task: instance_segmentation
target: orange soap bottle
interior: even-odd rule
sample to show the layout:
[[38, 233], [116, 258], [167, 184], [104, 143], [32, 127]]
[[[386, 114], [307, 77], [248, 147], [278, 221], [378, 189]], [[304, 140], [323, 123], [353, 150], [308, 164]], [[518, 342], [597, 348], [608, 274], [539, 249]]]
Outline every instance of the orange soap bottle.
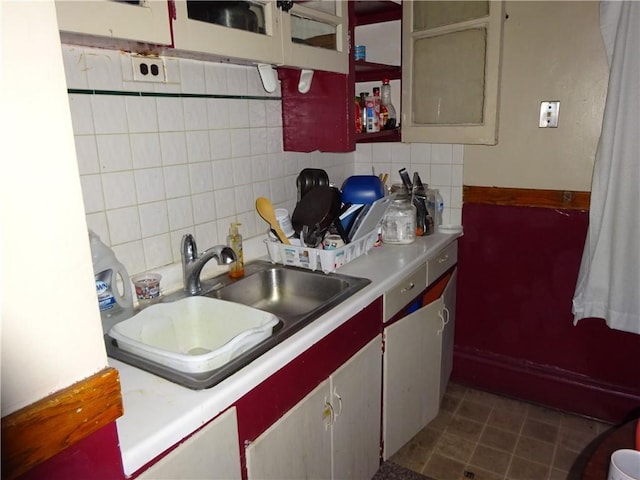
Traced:
[[235, 222], [231, 224], [231, 225], [227, 239], [227, 246], [233, 249], [236, 255], [237, 260], [229, 265], [229, 276], [232, 278], [240, 278], [244, 276], [243, 250], [242, 241], [242, 236], [239, 232], [238, 227], [242, 224]]

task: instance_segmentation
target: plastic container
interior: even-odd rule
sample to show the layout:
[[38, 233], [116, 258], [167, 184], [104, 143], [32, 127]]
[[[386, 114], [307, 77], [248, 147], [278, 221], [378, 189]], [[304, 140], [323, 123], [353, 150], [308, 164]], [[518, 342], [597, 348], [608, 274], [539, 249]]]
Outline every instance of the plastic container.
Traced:
[[378, 239], [378, 228], [357, 240], [342, 247], [329, 250], [321, 249], [315, 249], [307, 247], [292, 245], [285, 245], [272, 238], [264, 239], [271, 262], [308, 269], [313, 271], [320, 270], [326, 273], [334, 272], [339, 268], [365, 253], [375, 245]]
[[144, 274], [133, 275], [132, 280], [138, 300], [152, 300], [158, 298], [160, 295], [160, 283], [162, 276], [157, 273], [142, 273]]
[[90, 230], [89, 233], [90, 245], [94, 270], [96, 291], [102, 320], [103, 333], [107, 333], [115, 324], [129, 318], [133, 315], [133, 299], [130, 279], [126, 269], [117, 259], [113, 251], [100, 240], [99, 236]]
[[370, 204], [383, 197], [386, 193], [384, 185], [379, 177], [372, 175], [354, 175], [347, 178], [343, 183], [341, 189], [341, 198], [343, 203], [358, 204]]
[[409, 196], [400, 194], [396, 197], [388, 208], [384, 216], [382, 223], [382, 241], [386, 244], [409, 244], [414, 242], [416, 238], [416, 207], [413, 205]]
[[227, 237], [227, 246], [231, 248], [236, 253], [237, 260], [229, 265], [229, 276], [232, 278], [242, 278], [244, 275], [244, 270], [242, 237], [237, 228], [242, 224], [235, 222], [230, 225], [229, 235]]

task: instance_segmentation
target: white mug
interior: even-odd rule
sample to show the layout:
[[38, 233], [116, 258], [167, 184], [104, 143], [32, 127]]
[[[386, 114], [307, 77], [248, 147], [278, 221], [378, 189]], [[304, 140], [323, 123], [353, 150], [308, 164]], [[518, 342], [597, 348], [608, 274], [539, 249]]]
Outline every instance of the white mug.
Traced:
[[609, 470], [607, 480], [640, 480], [640, 451], [629, 449], [623, 449], [612, 452]]

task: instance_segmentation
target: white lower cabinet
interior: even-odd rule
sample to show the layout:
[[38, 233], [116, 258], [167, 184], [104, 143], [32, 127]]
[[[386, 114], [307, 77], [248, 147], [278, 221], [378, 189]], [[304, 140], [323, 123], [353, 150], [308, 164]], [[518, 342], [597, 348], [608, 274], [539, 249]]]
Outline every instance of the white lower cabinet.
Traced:
[[[383, 368], [383, 458], [387, 460], [432, 420], [436, 417], [452, 371], [455, 320], [456, 282], [456, 269], [449, 275], [435, 282], [433, 287], [440, 293], [438, 297], [415, 311], [392, 323], [383, 330], [384, 345]], [[397, 296], [404, 289], [391, 289], [385, 296]], [[392, 303], [393, 300], [385, 297], [385, 303]]]
[[223, 479], [227, 480], [241, 479], [240, 459], [236, 409], [230, 408], [209, 424], [183, 442], [170, 453], [136, 478], [150, 480], [168, 480]]
[[383, 405], [384, 459], [390, 457], [437, 415], [439, 408], [441, 337], [437, 334], [442, 325], [439, 314], [441, 310], [442, 300], [437, 300], [394, 323], [384, 330], [385, 351], [383, 363]]
[[452, 371], [453, 365], [454, 336], [456, 312], [456, 290], [457, 268], [453, 273], [442, 295], [443, 307], [441, 314], [443, 322], [441, 337], [442, 346], [441, 351], [440, 388], [440, 400], [444, 396]]
[[379, 466], [380, 417], [381, 403], [381, 337], [378, 335], [268, 429], [246, 448], [247, 475], [249, 479], [286, 479], [319, 478], [325, 479], [372, 478]]

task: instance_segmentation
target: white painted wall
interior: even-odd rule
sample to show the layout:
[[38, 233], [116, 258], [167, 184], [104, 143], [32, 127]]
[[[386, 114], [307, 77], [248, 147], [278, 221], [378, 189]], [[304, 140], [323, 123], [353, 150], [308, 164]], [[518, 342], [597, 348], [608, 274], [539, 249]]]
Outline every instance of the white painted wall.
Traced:
[[52, 0], [35, 2], [5, 1], [0, 4], [2, 43], [2, 82], [0, 88], [3, 131], [1, 144], [0, 187], [1, 236], [0, 257], [0, 296], [2, 327], [2, 352], [1, 409], [4, 416], [95, 373], [107, 365], [96, 298], [70, 115], [55, 8]]
[[[510, 1], [505, 5], [509, 17], [505, 22], [499, 118], [499, 140], [497, 146], [465, 146], [464, 185], [543, 189], [590, 191], [593, 165], [601, 128], [608, 77], [608, 69], [599, 27], [599, 1]], [[538, 128], [540, 101], [557, 100], [561, 102], [558, 128]]]

